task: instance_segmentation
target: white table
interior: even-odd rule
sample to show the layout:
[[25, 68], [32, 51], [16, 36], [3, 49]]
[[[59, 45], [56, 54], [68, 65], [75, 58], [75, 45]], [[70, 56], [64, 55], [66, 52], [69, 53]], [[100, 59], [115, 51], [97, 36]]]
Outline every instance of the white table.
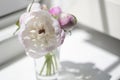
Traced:
[[[115, 55], [114, 55], [107, 51], [90, 43], [87, 42], [91, 37], [92, 36], [85, 31], [81, 29], [74, 30], [71, 36], [67, 36], [64, 43], [61, 47], [60, 56], [61, 63], [63, 66], [59, 79], [60, 80], [115, 80], [119, 77], [120, 73], [120, 66], [118, 66], [113, 70], [107, 71], [107, 69], [119, 60], [119, 57]], [[35, 80], [35, 76], [34, 67], [33, 59], [29, 57], [24, 57], [8, 66], [9, 67], [6, 67], [1, 70], [0, 71], [0, 80]]]

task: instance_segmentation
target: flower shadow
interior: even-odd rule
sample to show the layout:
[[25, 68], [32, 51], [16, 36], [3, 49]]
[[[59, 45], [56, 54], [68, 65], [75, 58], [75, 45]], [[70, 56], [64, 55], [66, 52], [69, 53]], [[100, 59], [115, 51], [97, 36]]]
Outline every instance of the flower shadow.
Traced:
[[93, 65], [95, 64], [89, 63], [75, 63], [67, 61], [65, 62], [63, 62], [61, 63], [62, 67], [60, 71], [60, 76], [58, 80], [110, 80], [111, 76], [107, 73], [103, 71], [100, 70]]

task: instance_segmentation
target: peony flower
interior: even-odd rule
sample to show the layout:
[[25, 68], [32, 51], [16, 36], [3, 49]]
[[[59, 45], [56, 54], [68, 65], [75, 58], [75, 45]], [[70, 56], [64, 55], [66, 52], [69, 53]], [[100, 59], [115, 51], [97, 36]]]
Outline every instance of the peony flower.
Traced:
[[57, 17], [62, 13], [62, 12], [61, 8], [57, 6], [57, 7], [50, 8], [49, 13], [54, 16]]
[[28, 53], [26, 54], [34, 58], [38, 58], [45, 55], [50, 51], [58, 47], [63, 43], [65, 36], [65, 34], [63, 30], [61, 29], [59, 24], [57, 20], [52, 17], [47, 11], [39, 9], [34, 10], [32, 7], [33, 10], [30, 12], [24, 13], [20, 18], [20, 24], [21, 28], [19, 34], [18, 33], [19, 37], [19, 38], [24, 47], [26, 52]]
[[67, 30], [74, 28], [73, 27], [77, 22], [77, 21], [76, 17], [71, 14], [68, 14], [64, 13], [60, 15], [62, 16], [59, 17], [59, 23], [62, 29]]

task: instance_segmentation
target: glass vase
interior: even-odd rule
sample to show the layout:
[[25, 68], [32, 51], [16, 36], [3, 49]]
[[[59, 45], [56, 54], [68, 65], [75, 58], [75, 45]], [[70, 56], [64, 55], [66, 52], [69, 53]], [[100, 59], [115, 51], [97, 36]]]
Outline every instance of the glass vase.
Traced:
[[35, 69], [36, 75], [37, 80], [57, 80], [58, 73], [59, 69], [59, 63], [60, 65], [59, 60], [59, 51], [60, 50], [56, 49], [49, 52], [49, 53], [44, 56], [34, 60], [35, 65]]

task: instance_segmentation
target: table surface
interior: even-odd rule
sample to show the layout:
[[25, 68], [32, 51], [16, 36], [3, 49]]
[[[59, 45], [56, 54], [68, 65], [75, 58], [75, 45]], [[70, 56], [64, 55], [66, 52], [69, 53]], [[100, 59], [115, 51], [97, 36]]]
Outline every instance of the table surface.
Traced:
[[[111, 70], [112, 66], [119, 60], [119, 57], [115, 55], [114, 55], [106, 50], [96, 46], [87, 41], [91, 39], [91, 35], [85, 31], [80, 29], [77, 29], [73, 31], [71, 37], [70, 35], [66, 36], [66, 38], [63, 45], [61, 46], [60, 55], [60, 59], [62, 66], [60, 73], [59, 80], [117, 80], [120, 74], [120, 67], [119, 65], [114, 69]], [[24, 56], [26, 57], [24, 57], [8, 66], [0, 70], [0, 80], [36, 80], [35, 77], [34, 67], [34, 63], [32, 58], [28, 57]]]

